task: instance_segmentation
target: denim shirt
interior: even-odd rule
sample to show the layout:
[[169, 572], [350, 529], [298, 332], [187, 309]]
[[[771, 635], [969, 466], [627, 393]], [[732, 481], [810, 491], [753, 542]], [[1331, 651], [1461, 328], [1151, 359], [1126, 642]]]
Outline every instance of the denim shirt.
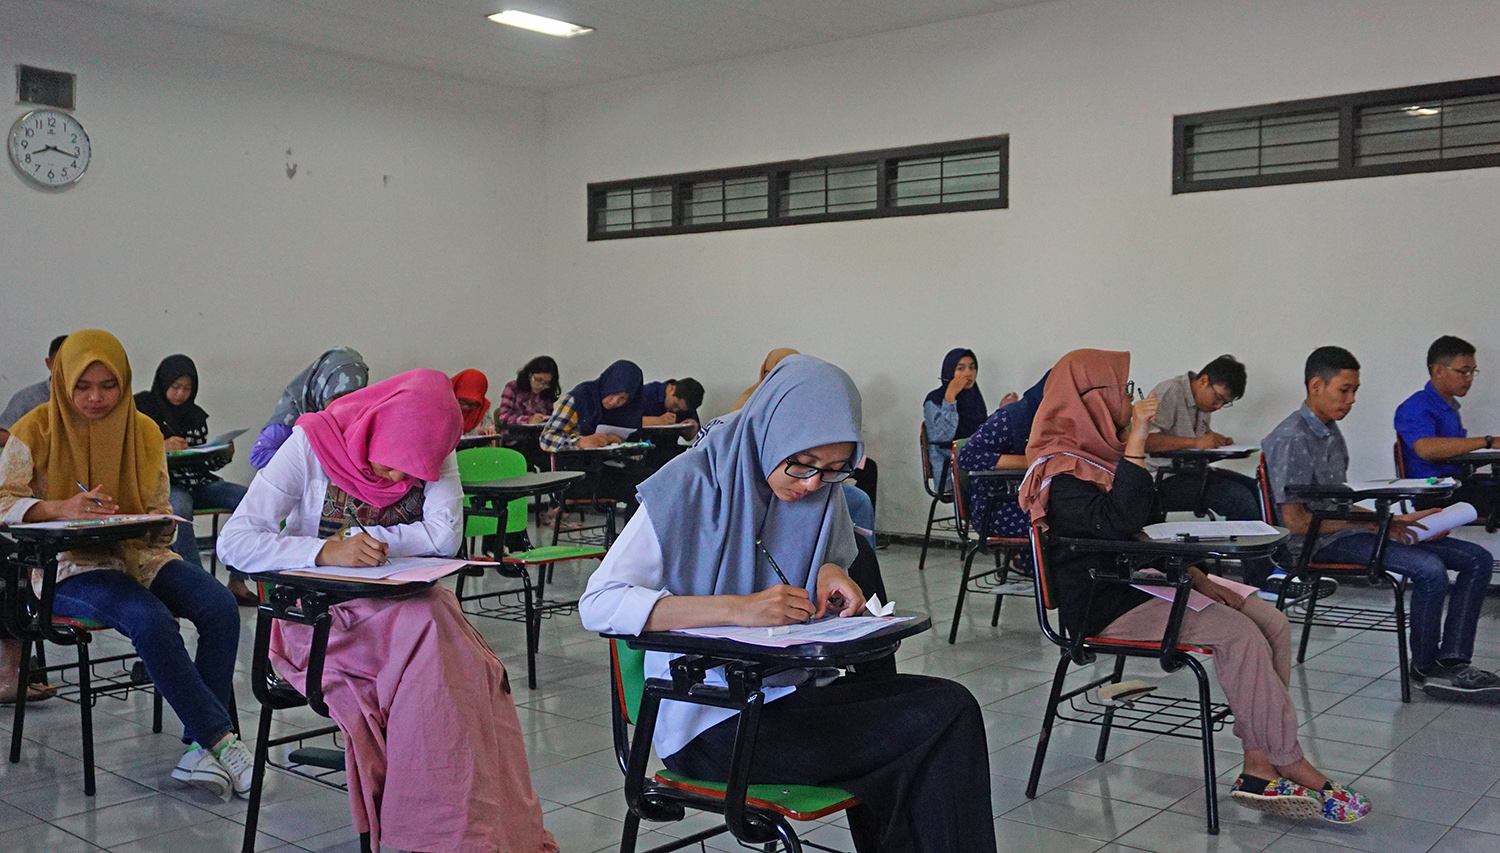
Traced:
[[1418, 455], [1414, 446], [1419, 439], [1435, 437], [1442, 438], [1466, 438], [1468, 432], [1462, 425], [1459, 400], [1448, 401], [1429, 381], [1424, 387], [1401, 403], [1395, 411], [1394, 426], [1402, 447], [1406, 471], [1399, 476], [1418, 478], [1455, 476], [1460, 472], [1456, 466], [1429, 462]]

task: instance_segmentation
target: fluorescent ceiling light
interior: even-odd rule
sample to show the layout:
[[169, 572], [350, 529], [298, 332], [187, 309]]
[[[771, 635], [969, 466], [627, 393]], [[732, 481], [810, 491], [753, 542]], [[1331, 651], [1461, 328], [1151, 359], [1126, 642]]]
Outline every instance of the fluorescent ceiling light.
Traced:
[[593, 32], [592, 28], [516, 10], [506, 10], [487, 17], [491, 21], [559, 37], [573, 37]]
[[1432, 116], [1440, 113], [1440, 108], [1429, 107], [1418, 105], [1405, 107], [1405, 111], [1408, 115], [1415, 116]]

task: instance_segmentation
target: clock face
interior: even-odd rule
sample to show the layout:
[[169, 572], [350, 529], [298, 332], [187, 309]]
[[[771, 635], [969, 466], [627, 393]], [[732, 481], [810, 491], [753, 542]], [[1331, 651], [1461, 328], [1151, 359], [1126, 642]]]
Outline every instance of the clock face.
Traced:
[[89, 138], [79, 122], [68, 113], [51, 109], [39, 109], [27, 113], [15, 122], [9, 134], [8, 147], [10, 159], [21, 174], [36, 185], [47, 188], [59, 188], [73, 183], [82, 177], [90, 162], [91, 150]]

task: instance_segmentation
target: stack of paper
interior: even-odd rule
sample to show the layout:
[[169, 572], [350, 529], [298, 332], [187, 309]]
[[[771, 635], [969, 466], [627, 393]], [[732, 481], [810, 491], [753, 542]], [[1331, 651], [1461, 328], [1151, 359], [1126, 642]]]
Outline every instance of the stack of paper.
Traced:
[[1236, 521], [1200, 521], [1166, 522], [1146, 526], [1142, 531], [1153, 540], [1169, 540], [1184, 536], [1190, 536], [1202, 539], [1225, 539], [1232, 537], [1275, 535], [1279, 533], [1277, 529], [1263, 522], [1246, 520]]
[[771, 628], [761, 627], [726, 626], [680, 629], [673, 632], [698, 637], [725, 639], [762, 647], [782, 648], [811, 643], [829, 643], [853, 640], [866, 636], [892, 624], [911, 620], [906, 616], [868, 616], [842, 617], [832, 616], [811, 622]]

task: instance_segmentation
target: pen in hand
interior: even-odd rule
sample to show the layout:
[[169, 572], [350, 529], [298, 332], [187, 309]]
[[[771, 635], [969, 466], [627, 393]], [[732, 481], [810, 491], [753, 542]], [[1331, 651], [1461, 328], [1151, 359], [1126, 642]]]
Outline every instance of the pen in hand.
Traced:
[[[74, 480], [74, 486], [78, 486], [78, 489], [82, 489], [85, 496], [89, 492], [89, 488], [79, 481]], [[95, 503], [96, 507], [104, 507], [104, 504], [97, 498], [88, 498]]]
[[[769, 551], [760, 539], [756, 539], [756, 544], [765, 555], [769, 564], [782, 584], [789, 586], [795, 586], [787, 578]], [[812, 617], [810, 614], [807, 619], [803, 620], [804, 624], [812, 622]]]
[[[355, 514], [350, 516], [357, 527], [358, 526], [361, 532], [372, 539], [376, 538], [372, 536]], [[379, 565], [388, 565], [390, 562], [387, 549], [387, 555]], [[375, 541], [379, 542], [380, 540], [376, 539]]]

